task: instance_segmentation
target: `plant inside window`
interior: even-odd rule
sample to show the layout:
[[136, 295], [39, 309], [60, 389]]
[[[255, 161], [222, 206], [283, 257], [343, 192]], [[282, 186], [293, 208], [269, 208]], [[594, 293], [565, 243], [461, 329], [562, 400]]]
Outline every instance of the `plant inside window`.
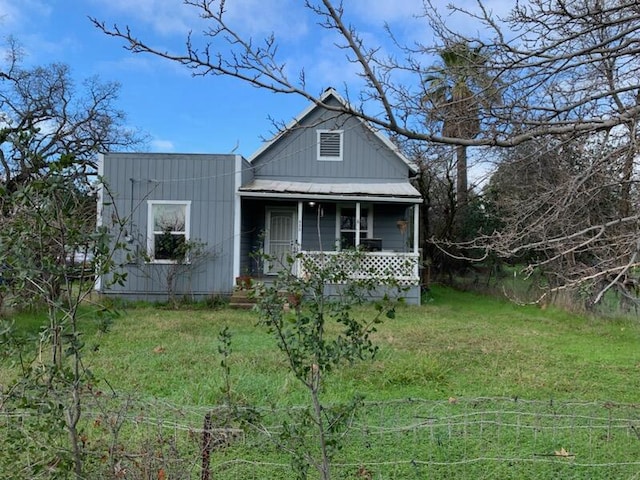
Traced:
[[186, 260], [187, 246], [187, 234], [186, 225], [187, 205], [183, 204], [153, 204], [153, 243], [152, 256], [154, 260], [182, 262]]
[[155, 247], [154, 258], [157, 260], [169, 260], [182, 261], [185, 259], [186, 247], [185, 236], [180, 234], [174, 234], [169, 229], [155, 236]]

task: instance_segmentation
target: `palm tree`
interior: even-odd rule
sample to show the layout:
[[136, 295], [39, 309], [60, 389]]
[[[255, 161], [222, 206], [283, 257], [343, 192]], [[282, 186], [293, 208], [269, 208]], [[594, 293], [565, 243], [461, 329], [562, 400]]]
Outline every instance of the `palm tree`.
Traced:
[[[429, 69], [424, 80], [425, 91], [422, 104], [427, 108], [429, 119], [442, 122], [442, 136], [463, 139], [473, 139], [480, 131], [480, 109], [497, 100], [498, 92], [491, 79], [485, 72], [487, 57], [482, 53], [480, 48], [472, 48], [465, 42], [458, 42], [445, 47], [439, 51], [440, 62]], [[458, 206], [463, 207], [467, 204], [468, 194], [467, 165], [467, 151], [465, 145], [457, 145], [456, 150], [456, 194]]]

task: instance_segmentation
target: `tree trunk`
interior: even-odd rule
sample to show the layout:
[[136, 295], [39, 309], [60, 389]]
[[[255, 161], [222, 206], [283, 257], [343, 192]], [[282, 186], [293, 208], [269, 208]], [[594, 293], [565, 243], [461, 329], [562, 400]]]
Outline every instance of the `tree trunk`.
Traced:
[[467, 154], [465, 146], [456, 146], [456, 193], [458, 209], [459, 211], [463, 210], [467, 203], [468, 197], [467, 162]]

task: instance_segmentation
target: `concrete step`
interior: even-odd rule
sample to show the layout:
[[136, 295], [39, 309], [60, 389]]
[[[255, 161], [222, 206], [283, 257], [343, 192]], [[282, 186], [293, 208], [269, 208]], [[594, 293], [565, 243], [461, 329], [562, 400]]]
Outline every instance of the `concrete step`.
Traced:
[[246, 309], [251, 309], [256, 304], [256, 300], [249, 295], [249, 291], [244, 289], [236, 289], [230, 298], [229, 305], [231, 308]]

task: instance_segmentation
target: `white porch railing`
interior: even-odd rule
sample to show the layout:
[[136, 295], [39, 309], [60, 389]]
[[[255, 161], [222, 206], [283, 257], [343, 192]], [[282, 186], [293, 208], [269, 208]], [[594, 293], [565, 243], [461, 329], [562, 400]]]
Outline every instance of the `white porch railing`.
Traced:
[[[385, 252], [364, 252], [358, 255], [357, 260], [350, 266], [342, 265], [352, 270], [348, 273], [351, 278], [366, 279], [376, 278], [381, 279], [394, 278], [400, 285], [407, 286], [419, 285], [420, 280], [419, 271], [419, 253]], [[341, 252], [300, 251], [302, 258], [297, 259], [295, 267], [298, 276], [303, 276], [308, 273], [305, 268], [305, 262], [312, 262], [315, 267], [321, 267]]]

